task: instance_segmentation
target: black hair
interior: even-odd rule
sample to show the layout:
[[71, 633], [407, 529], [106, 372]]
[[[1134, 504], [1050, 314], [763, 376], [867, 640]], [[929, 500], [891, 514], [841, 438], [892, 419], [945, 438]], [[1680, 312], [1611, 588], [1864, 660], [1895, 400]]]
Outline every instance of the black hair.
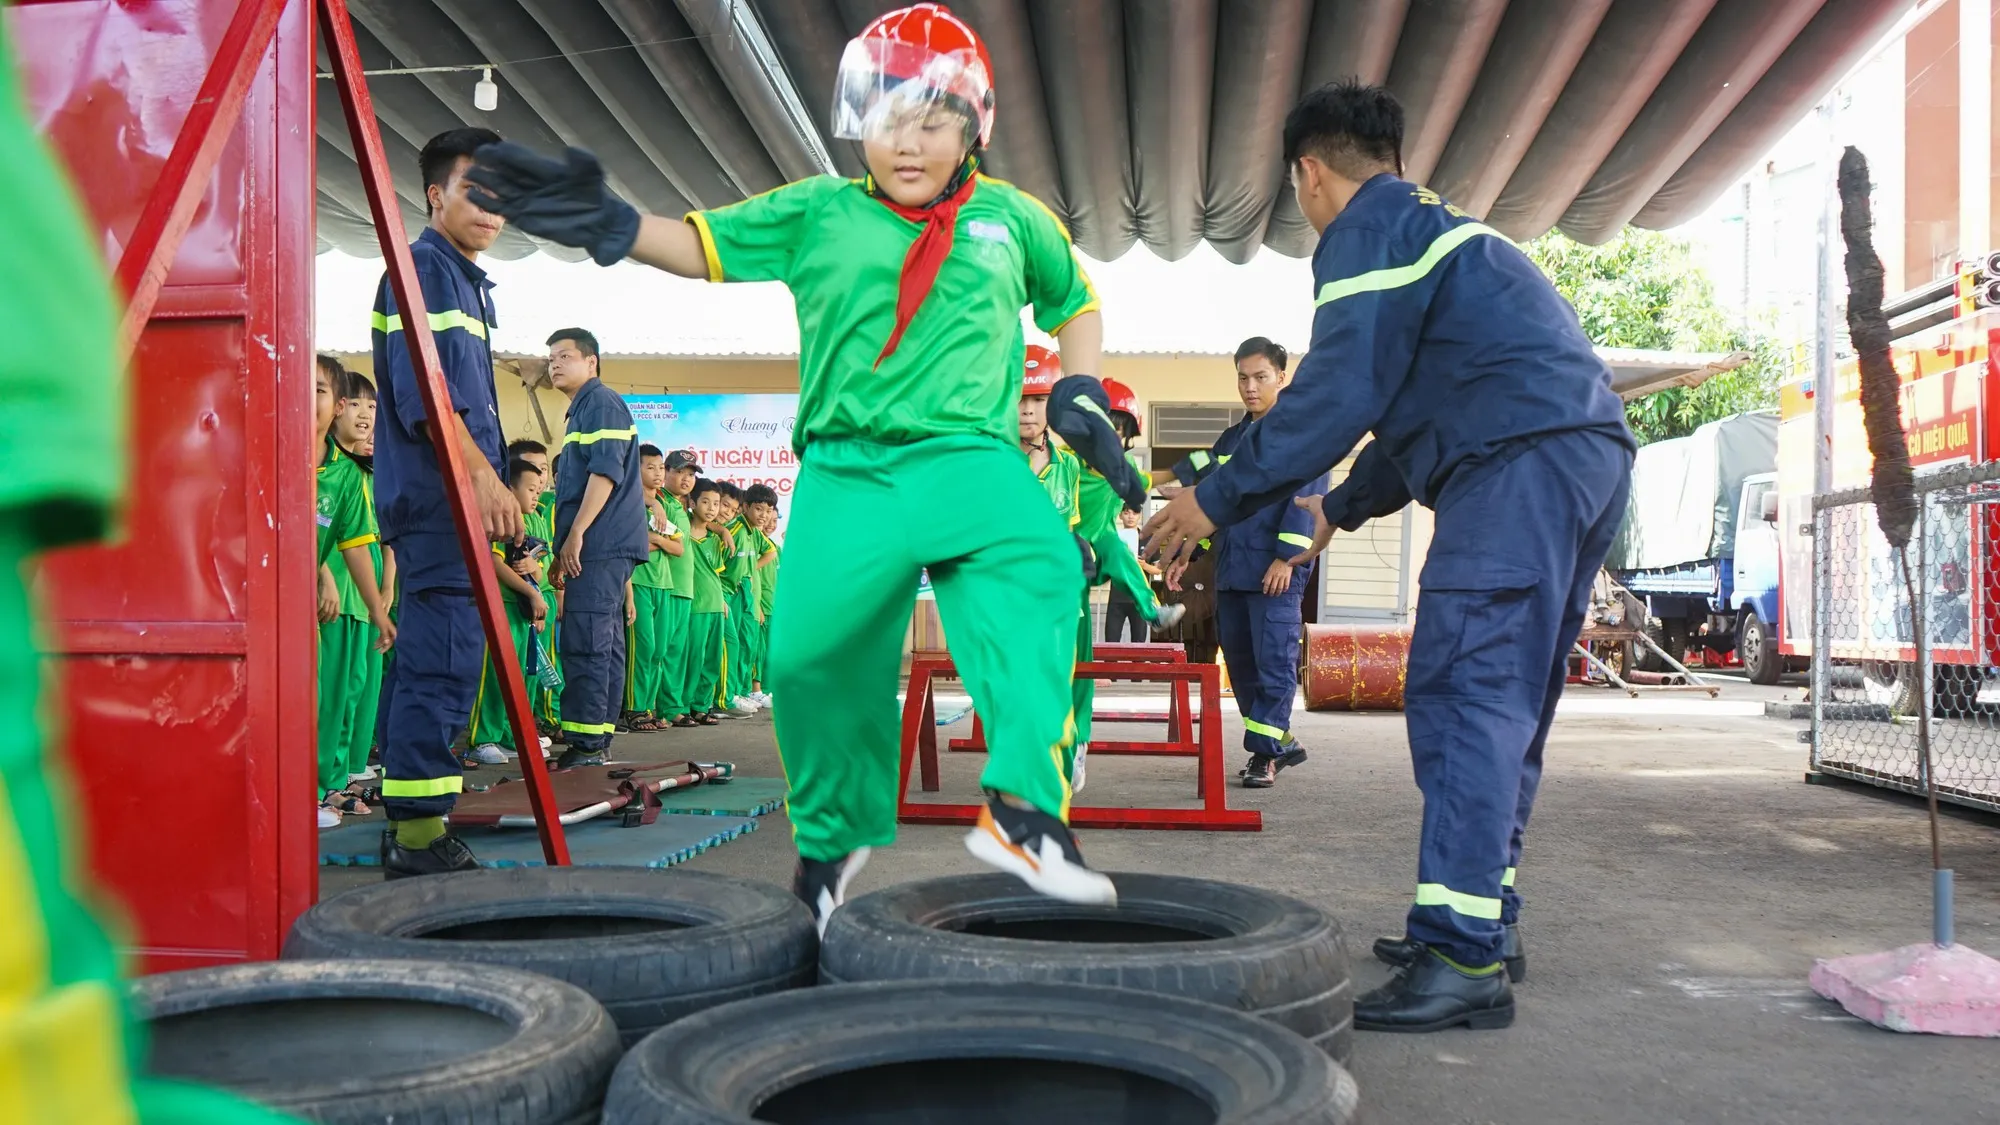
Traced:
[[641, 457], [664, 458], [664, 453], [659, 447], [650, 443], [645, 443], [640, 446], [639, 452]]
[[460, 159], [470, 159], [482, 145], [500, 142], [501, 136], [492, 130], [478, 127], [467, 127], [444, 131], [434, 136], [425, 143], [419, 155], [419, 166], [426, 203], [426, 213], [430, 214], [429, 187], [445, 188]]
[[741, 489], [730, 481], [716, 481], [716, 487], [724, 498], [740, 501], [742, 494]]
[[508, 443], [506, 454], [510, 460], [518, 458], [523, 454], [539, 454], [547, 457], [548, 452], [547, 448], [543, 443], [527, 438], [521, 438]]
[[325, 353], [318, 353], [316, 359], [318, 370], [326, 375], [336, 397], [339, 397], [347, 375], [347, 370], [337, 358]]
[[696, 481], [688, 497], [688, 501], [691, 505], [706, 493], [711, 492], [722, 494], [726, 483], [711, 478], [700, 477]]
[[543, 470], [531, 462], [519, 458], [509, 461], [507, 468], [507, 481], [510, 487], [517, 485], [523, 474], [528, 473], [542, 474]]
[[336, 383], [336, 396], [348, 400], [374, 400], [377, 396], [376, 388], [370, 377], [351, 369], [344, 369], [342, 379]]
[[1287, 370], [1288, 354], [1285, 348], [1266, 337], [1256, 336], [1243, 341], [1234, 353], [1234, 360], [1238, 365], [1245, 359], [1260, 355], [1266, 358], [1278, 372], [1282, 373]]
[[1305, 156], [1312, 156], [1340, 175], [1360, 183], [1385, 170], [1401, 175], [1403, 168], [1401, 150], [1404, 134], [1404, 110], [1397, 98], [1384, 87], [1363, 84], [1358, 78], [1349, 78], [1319, 87], [1303, 96], [1288, 114], [1283, 129], [1284, 160], [1288, 168]]
[[777, 494], [771, 486], [763, 484], [755, 484], [743, 492], [743, 502], [745, 507], [761, 503], [775, 507], [777, 503]]
[[562, 328], [551, 334], [545, 342], [546, 346], [552, 346], [561, 340], [571, 340], [581, 354], [589, 358], [596, 358], [599, 354], [599, 345], [596, 337], [587, 330], [580, 328]]

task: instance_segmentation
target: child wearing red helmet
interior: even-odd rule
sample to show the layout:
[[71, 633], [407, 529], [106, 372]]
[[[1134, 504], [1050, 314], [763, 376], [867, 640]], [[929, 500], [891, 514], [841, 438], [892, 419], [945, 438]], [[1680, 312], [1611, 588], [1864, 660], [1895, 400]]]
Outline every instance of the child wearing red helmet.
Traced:
[[[1066, 822], [1070, 792], [1064, 772], [1074, 734], [1069, 691], [1080, 580], [1068, 531], [1022, 463], [1013, 414], [1024, 353], [1019, 314], [1028, 305], [1080, 370], [1095, 371], [1102, 351], [1097, 300], [1056, 217], [1028, 194], [978, 173], [995, 118], [991, 61], [974, 31], [941, 5], [925, 3], [883, 14], [846, 47], [835, 89], [834, 132], [861, 143], [871, 175], [859, 180], [817, 176], [679, 221], [640, 214], [610, 192], [594, 156], [573, 148], [561, 162], [506, 143], [482, 148], [470, 177], [479, 203], [539, 237], [589, 249], [601, 265], [629, 257], [675, 274], [718, 281], [784, 281], [794, 294], [800, 329], [800, 403], [793, 441], [801, 459], [783, 584], [774, 607], [768, 678], [801, 861], [794, 887], [824, 925], [871, 849], [894, 839], [901, 645], [922, 570], [928, 570], [959, 669], [986, 718], [991, 755], [982, 782], [990, 800], [966, 845], [975, 855], [1053, 897], [1092, 904], [1116, 901], [1111, 880], [1085, 866]], [[899, 534], [856, 533], [889, 525]]]

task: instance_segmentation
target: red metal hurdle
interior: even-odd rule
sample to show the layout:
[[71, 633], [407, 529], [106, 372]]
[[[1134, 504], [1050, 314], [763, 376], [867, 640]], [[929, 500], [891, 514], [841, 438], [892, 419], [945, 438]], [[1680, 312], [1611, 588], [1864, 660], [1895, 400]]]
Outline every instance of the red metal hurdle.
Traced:
[[[1076, 664], [1075, 675], [1095, 679], [1123, 679], [1200, 686], [1197, 792], [1203, 803], [1200, 809], [1072, 806], [1071, 825], [1081, 828], [1109, 828], [1262, 831], [1261, 812], [1227, 808], [1222, 756], [1219, 667], [1186, 663], [1184, 658], [1144, 664], [1093, 661]], [[940, 790], [938, 742], [936, 732], [935, 679], [958, 677], [949, 656], [920, 653], [913, 656], [903, 718], [897, 820], [907, 824], [970, 825], [977, 821], [981, 805], [911, 802], [908, 791], [914, 766], [924, 792]]]
[[[1089, 753], [1111, 755], [1199, 756], [1200, 750], [1195, 727], [1201, 716], [1190, 707], [1189, 681], [1174, 681], [1166, 712], [1120, 711], [1092, 711], [1092, 725], [1107, 723], [1164, 723], [1168, 729], [1166, 741], [1091, 740]], [[1177, 643], [1115, 643], [1096, 646], [1092, 658], [1095, 663], [1186, 664], [1185, 648]], [[982, 718], [974, 711], [972, 736], [948, 740], [947, 749], [953, 752], [986, 752]]]

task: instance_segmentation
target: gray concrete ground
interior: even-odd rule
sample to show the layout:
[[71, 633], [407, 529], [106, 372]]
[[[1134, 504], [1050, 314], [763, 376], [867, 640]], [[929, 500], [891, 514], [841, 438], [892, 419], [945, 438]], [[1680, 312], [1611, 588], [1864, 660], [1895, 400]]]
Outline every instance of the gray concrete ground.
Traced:
[[[2000, 1043], [1896, 1035], [1861, 1024], [1810, 993], [1805, 978], [1813, 959], [1928, 939], [1928, 840], [1920, 806], [1873, 789], [1805, 785], [1799, 724], [1761, 717], [1763, 699], [1799, 696], [1797, 686], [1761, 689], [1736, 680], [1715, 703], [1693, 696], [1625, 696], [1573, 687], [1549, 744], [1547, 773], [1520, 878], [1530, 973], [1512, 1030], [1420, 1036], [1358, 1035], [1353, 1066], [1372, 1123], [1779, 1123], [1988, 1122], [2000, 1119], [1994, 1074]], [[1085, 855], [1102, 868], [1182, 873], [1252, 883], [1318, 903], [1341, 919], [1363, 988], [1387, 975], [1366, 953], [1373, 936], [1397, 931], [1414, 882], [1420, 801], [1411, 779], [1400, 715], [1305, 714], [1294, 725], [1314, 756], [1269, 792], [1230, 791], [1231, 804], [1265, 811], [1262, 834], [1086, 832]], [[2000, 829], [1994, 821], [1956, 814], [1945, 822], [1946, 862], [1958, 869], [1960, 938], [2000, 955]], [[732, 758], [746, 774], [774, 775], [778, 768], [768, 720], [760, 717], [713, 729], [620, 739], [631, 757]], [[1191, 761], [1097, 757], [1079, 803], [1193, 802]], [[959, 844], [960, 829], [910, 828], [858, 880], [858, 893], [914, 878], [979, 870]], [[788, 880], [794, 857], [781, 813], [756, 832], [695, 859], [690, 867], [777, 882]], [[945, 798], [973, 800], [979, 757], [947, 756]], [[322, 890], [330, 894], [367, 876], [329, 869]], [[1232, 713], [1226, 733], [1232, 747], [1241, 734]]]

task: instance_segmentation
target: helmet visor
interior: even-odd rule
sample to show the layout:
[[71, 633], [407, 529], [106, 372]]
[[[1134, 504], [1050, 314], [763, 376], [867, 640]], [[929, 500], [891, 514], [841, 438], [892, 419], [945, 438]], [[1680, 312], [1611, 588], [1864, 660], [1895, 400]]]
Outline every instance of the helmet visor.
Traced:
[[918, 46], [882, 39], [852, 39], [844, 51], [836, 83], [832, 120], [835, 136], [889, 145], [907, 130], [955, 130], [969, 143], [976, 135], [984, 140], [990, 127], [989, 78], [977, 59], [968, 62], [955, 53], [943, 54]]

